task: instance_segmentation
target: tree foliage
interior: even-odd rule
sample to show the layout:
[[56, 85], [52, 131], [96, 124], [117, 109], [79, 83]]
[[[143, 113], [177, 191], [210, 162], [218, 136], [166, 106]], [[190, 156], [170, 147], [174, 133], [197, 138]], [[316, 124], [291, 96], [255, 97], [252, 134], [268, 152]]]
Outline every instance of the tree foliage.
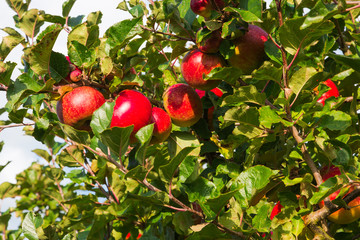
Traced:
[[[9, 35], [2, 39], [0, 47], [0, 89], [6, 92], [7, 102], [1, 113], [8, 112], [8, 120], [1, 122], [0, 130], [16, 126], [23, 126], [24, 132], [43, 144], [47, 150], [35, 148], [34, 152], [48, 164], [34, 163], [16, 177], [16, 184], [5, 182], [0, 185], [0, 199], [16, 198], [16, 208], [1, 212], [0, 223], [4, 239], [124, 239], [130, 233], [133, 240], [140, 234], [145, 239], [356, 239], [360, 231], [360, 220], [347, 224], [335, 224], [325, 218], [360, 195], [359, 176], [359, 108], [360, 51], [359, 6], [357, 2], [336, 1], [276, 0], [266, 3], [260, 0], [230, 1], [223, 10], [213, 11], [209, 19], [195, 15], [190, 8], [190, 0], [124, 1], [119, 3], [118, 10], [130, 12], [132, 18], [113, 24], [102, 37], [98, 35], [102, 12], [92, 12], [85, 18], [70, 15], [75, 0], [64, 1], [61, 17], [31, 7], [30, 1], [7, 0], [9, 7], [16, 13], [14, 17], [17, 29], [8, 27], [3, 30]], [[129, 141], [132, 128], [109, 128], [116, 95], [123, 89], [137, 89], [146, 95], [154, 106], [162, 107], [162, 96], [167, 87], [184, 81], [179, 66], [185, 54], [194, 48], [199, 29], [205, 26], [211, 31], [222, 30], [220, 53], [227, 61], [234, 53], [234, 39], [244, 34], [248, 24], [258, 25], [270, 34], [265, 46], [267, 58], [261, 66], [248, 75], [229, 65], [214, 69], [206, 79], [223, 79], [219, 87], [225, 94], [220, 98], [209, 92], [202, 100], [204, 108], [204, 118], [191, 127], [174, 127], [166, 143], [150, 144], [153, 126], [149, 125], [141, 129], [136, 135], [138, 142], [132, 145]], [[60, 123], [56, 113], [56, 103], [68, 88], [83, 85], [92, 86], [102, 92], [108, 101], [95, 112], [91, 120], [91, 131], [81, 131]], [[19, 43], [23, 46], [22, 73], [13, 80], [11, 76], [17, 64], [5, 60], [7, 56]], [[329, 88], [320, 83], [330, 78], [335, 82], [340, 92], [340, 97], [328, 99], [323, 107], [316, 99]], [[330, 164], [340, 167], [342, 174], [323, 182], [318, 170]], [[59, 53], [52, 50], [60, 31], [68, 32], [67, 53]], [[74, 84], [66, 80], [70, 68], [66, 55], [82, 72], [82, 80]], [[6, 230], [10, 217], [13, 212], [23, 220], [18, 230]], [[355, 190], [349, 194], [345, 190], [340, 193], [346, 198], [327, 201], [330, 194], [351, 185]], [[283, 207], [281, 212], [271, 220], [270, 213], [278, 200]], [[215, 105], [213, 122], [209, 125], [206, 111]], [[319, 203], [325, 199], [326, 205], [319, 208]]]

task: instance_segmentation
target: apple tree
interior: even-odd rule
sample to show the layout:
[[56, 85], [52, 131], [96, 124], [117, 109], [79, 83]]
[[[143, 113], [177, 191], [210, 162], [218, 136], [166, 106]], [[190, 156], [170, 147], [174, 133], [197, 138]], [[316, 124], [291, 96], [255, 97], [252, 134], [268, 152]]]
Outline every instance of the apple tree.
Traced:
[[[3, 29], [8, 35], [2, 39], [0, 46], [0, 90], [6, 92], [7, 104], [0, 110], [8, 119], [1, 122], [0, 132], [12, 127], [21, 127], [25, 133], [43, 144], [45, 148], [33, 150], [45, 163], [35, 162], [16, 177], [16, 184], [5, 182], [0, 184], [0, 199], [16, 198], [16, 207], [1, 212], [0, 221], [3, 239], [204, 239], [358, 239], [360, 231], [360, 167], [359, 160], [360, 138], [359, 113], [360, 47], [359, 1], [257, 0], [168, 0], [148, 1], [134, 0], [118, 2], [119, 15], [127, 11], [132, 17], [112, 25], [103, 36], [98, 36], [102, 12], [92, 12], [85, 18], [70, 15], [75, 0], [63, 1], [61, 17], [32, 8], [29, 0], [6, 0], [13, 12], [16, 28], [7, 27]], [[67, 52], [54, 52], [53, 47], [61, 31], [67, 32]], [[23, 55], [19, 57], [20, 67], [5, 58], [17, 45], [23, 46]], [[12, 213], [22, 220], [18, 230], [7, 230]], [[21, 74], [14, 76], [14, 68], [21, 68]], [[7, 171], [3, 162], [0, 171]]]

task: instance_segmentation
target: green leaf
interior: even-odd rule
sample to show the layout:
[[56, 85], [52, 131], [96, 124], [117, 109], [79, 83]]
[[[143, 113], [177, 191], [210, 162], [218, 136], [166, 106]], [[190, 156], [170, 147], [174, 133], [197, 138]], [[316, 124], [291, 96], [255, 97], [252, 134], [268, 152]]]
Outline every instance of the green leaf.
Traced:
[[244, 9], [249, 11], [255, 15], [260, 18], [262, 17], [262, 5], [261, 1], [253, 0], [243, 0], [239, 2], [239, 4], [238, 8], [240, 9]]
[[35, 149], [31, 151], [33, 152], [39, 156], [40, 157], [41, 157], [49, 163], [51, 162], [52, 158], [50, 154], [48, 153], [49, 152], [43, 149]]
[[28, 36], [31, 38], [34, 38], [38, 33], [40, 29], [44, 22], [40, 12], [38, 9], [32, 9], [28, 11], [27, 11], [20, 19], [18, 24], [20, 29]]
[[306, 14], [306, 17], [304, 22], [301, 27], [301, 29], [304, 29], [309, 27], [314, 24], [323, 22], [323, 21], [328, 19], [334, 15], [338, 12], [337, 5], [338, 4], [329, 3], [325, 4], [325, 3], [321, 1], [317, 1], [314, 7], [310, 9], [310, 12]]
[[215, 214], [218, 214], [227, 204], [231, 198], [235, 195], [237, 191], [229, 191], [231, 192], [224, 193], [214, 198], [208, 199], [206, 203]]
[[191, 228], [195, 231], [195, 232], [188, 237], [187, 240], [202, 240], [209, 239], [207, 240], [214, 239], [231, 239], [232, 237], [228, 235], [219, 229], [218, 227], [211, 223], [206, 223], [205, 226], [201, 226], [199, 231], [195, 227], [199, 225], [196, 225]]
[[113, 111], [115, 104], [115, 102], [105, 102], [104, 104], [93, 113], [92, 119], [90, 125], [95, 135], [99, 136], [102, 132], [110, 127]]
[[292, 91], [296, 94], [298, 95], [304, 86], [309, 80], [312, 77], [317, 73], [316, 69], [312, 67], [305, 67], [301, 68], [292, 75], [289, 81], [289, 86]]
[[112, 72], [113, 68], [113, 63], [111, 58], [109, 57], [104, 57], [106, 58], [101, 58], [100, 62], [101, 70], [104, 75], [108, 75]]
[[241, 104], [242, 103], [254, 103], [260, 105], [264, 105], [266, 97], [265, 93], [259, 93], [255, 86], [251, 85], [247, 86], [243, 86], [238, 89], [235, 89], [234, 94], [229, 96], [225, 97], [223, 101], [222, 106], [227, 105], [233, 105], [237, 106]]
[[178, 154], [184, 149], [188, 147], [193, 147], [195, 150], [189, 155], [198, 156], [200, 152], [200, 143], [198, 139], [195, 136], [188, 132], [173, 131], [167, 140], [168, 142], [168, 149], [170, 157], [173, 158]]
[[33, 212], [28, 212], [25, 217], [23, 221], [21, 226], [24, 234], [29, 240], [38, 240], [39, 238], [37, 234], [36, 229], [41, 226], [42, 222], [42, 221], [41, 217], [37, 216], [35, 216]]
[[334, 110], [329, 113], [323, 116], [320, 121], [319, 126], [330, 129], [330, 130], [335, 131], [337, 130], [342, 131], [352, 125], [352, 119], [350, 115], [344, 112]]
[[144, 166], [139, 165], [134, 168], [133, 168], [126, 173], [125, 177], [128, 178], [137, 179], [141, 181], [144, 180], [148, 172], [148, 170], [143, 167]]
[[9, 35], [2, 38], [2, 41], [0, 45], [0, 60], [2, 61], [6, 60], [5, 59], [11, 51], [14, 48], [19, 44], [25, 40], [24, 37], [22, 37], [20, 33], [19, 33], [15, 30], [9, 27], [4, 27], [6, 28], [1, 29], [8, 34], [10, 34]]
[[12, 195], [17, 191], [17, 187], [14, 185], [8, 182], [3, 182], [0, 186], [0, 199], [4, 199], [10, 197], [16, 197]]
[[217, 67], [219, 68], [212, 69], [211, 72], [208, 73], [204, 79], [205, 80], [223, 80], [232, 85], [235, 85], [239, 78], [242, 74], [242, 72], [240, 69], [233, 67]]
[[291, 54], [295, 54], [299, 47], [304, 48], [312, 43], [317, 40], [322, 36], [331, 32], [335, 27], [333, 23], [329, 21], [323, 21], [317, 24], [313, 24], [309, 27], [305, 29], [300, 29], [306, 18], [307, 17], [300, 17], [298, 18], [289, 19], [280, 27], [279, 31], [280, 43], [284, 46], [285, 50]]
[[332, 177], [328, 179], [323, 183], [322, 183], [318, 189], [318, 191], [313, 194], [309, 201], [310, 204], [313, 205], [317, 204], [326, 197], [335, 192], [340, 188], [340, 186], [337, 179], [339, 179], [336, 177]]
[[22, 0], [6, 0], [7, 3], [10, 8], [13, 9], [18, 15], [20, 19], [24, 13], [25, 12], [26, 12], [30, 3], [30, 0], [26, 0], [25, 2]]
[[198, 201], [200, 203], [204, 203], [207, 199], [214, 198], [218, 197], [220, 195], [220, 191], [219, 190], [214, 183], [202, 177], [199, 177], [198, 179], [193, 182], [189, 184], [182, 184], [182, 185], [185, 189], [188, 196], [190, 202], [194, 202]]
[[223, 10], [225, 11], [234, 12], [239, 14], [240, 18], [246, 22], [262, 22], [262, 21], [258, 16], [251, 12], [246, 10], [231, 7], [227, 7]]
[[17, 64], [13, 62], [6, 62], [0, 61], [0, 83], [6, 85], [4, 86], [9, 86], [11, 81], [11, 76], [15, 67]]
[[292, 232], [296, 237], [300, 235], [303, 231], [303, 230], [305, 227], [305, 225], [303, 220], [300, 216], [296, 216], [294, 217], [293, 217], [291, 221], [292, 223]]
[[154, 128], [154, 124], [150, 124], [140, 129], [135, 135], [138, 140], [139, 140], [140, 146], [138, 150], [136, 151], [135, 156], [135, 157], [140, 164], [144, 164], [146, 156], [146, 151], [152, 137], [153, 130]]
[[249, 203], [254, 195], [255, 196], [256, 192], [264, 188], [270, 182], [270, 178], [275, 175], [279, 171], [273, 170], [264, 166], [258, 165], [249, 168], [241, 173], [236, 179], [233, 185], [231, 186], [232, 190], [240, 189], [236, 196], [242, 207], [245, 208], [249, 207]]
[[281, 80], [282, 74], [282, 68], [275, 67], [273, 64], [267, 61], [265, 61], [263, 65], [253, 73], [254, 78], [258, 80], [269, 81], [279, 82]]
[[136, 19], [128, 20], [124, 20], [112, 26], [106, 31], [105, 36], [109, 38], [108, 41], [112, 41], [113, 42], [117, 45], [122, 45], [126, 41], [131, 38], [138, 34], [140, 34], [142, 31], [140, 24], [142, 24], [142, 18], [134, 18]]
[[78, 25], [74, 28], [73, 29], [68, 36], [68, 47], [74, 41], [76, 41], [81, 44], [87, 47], [87, 48], [91, 48], [94, 44], [95, 43], [99, 41], [99, 29], [98, 25], [94, 25], [88, 26], [87, 22], [82, 24]]
[[108, 129], [104, 130], [100, 135], [101, 141], [109, 147], [111, 151], [117, 155], [118, 156], [123, 156], [127, 150], [129, 143], [130, 136], [132, 132], [133, 128], [133, 125], [130, 126], [125, 128], [115, 127]]
[[350, 67], [356, 71], [360, 71], [359, 69], [360, 63], [360, 58], [350, 57], [351, 56], [338, 55], [330, 53], [329, 52], [328, 56], [334, 59], [337, 63]]
[[173, 177], [174, 173], [179, 166], [184, 160], [196, 147], [185, 147], [174, 157], [171, 159], [169, 163], [163, 166], [161, 166], [159, 170], [160, 174], [165, 180], [170, 181]]
[[270, 205], [264, 205], [257, 209], [257, 213], [255, 217], [252, 220], [252, 226], [260, 232], [268, 232], [271, 225], [271, 220], [267, 217], [270, 209]]
[[176, 212], [172, 220], [172, 223], [175, 228], [176, 232], [180, 233], [181, 234], [189, 235], [191, 233], [191, 229], [190, 228], [193, 224], [192, 213], [188, 212]]
[[62, 6], [62, 16], [64, 17], [68, 17], [71, 9], [76, 1], [77, 0], [68, 0], [64, 2]]
[[225, 113], [224, 120], [226, 121], [230, 121], [240, 123], [240, 125], [250, 126], [254, 127], [258, 127], [259, 123], [258, 118], [259, 120], [259, 116], [258, 109], [254, 107], [250, 107], [244, 104], [244, 105], [230, 109]]
[[101, 11], [98, 11], [90, 13], [87, 17], [87, 25], [89, 26], [93, 25], [97, 25], [101, 23], [102, 19], [101, 21], [103, 15]]
[[198, 170], [197, 157], [195, 156], [189, 156], [184, 159], [184, 161], [180, 164], [179, 171], [179, 182], [191, 182], [197, 178], [198, 176]]
[[287, 127], [291, 126], [293, 124], [290, 122], [286, 121], [286, 120], [281, 118], [276, 112], [276, 111], [270, 108], [270, 106], [263, 106], [265, 107], [261, 107], [259, 111], [260, 115], [259, 121], [260, 119], [260, 125], [264, 126], [267, 128], [271, 128], [272, 124], [279, 123], [281, 122], [282, 123]]
[[70, 145], [62, 150], [60, 154], [56, 156], [56, 161], [60, 166], [73, 167], [79, 167], [84, 164], [85, 160], [84, 157], [83, 150], [78, 147], [79, 146], [74, 145]]
[[90, 144], [90, 137], [89, 132], [80, 130], [78, 130], [70, 126], [65, 124], [61, 124], [61, 127], [66, 135], [72, 140], [78, 143], [85, 144]]
[[57, 38], [59, 34], [62, 29], [62, 27], [56, 24], [52, 30], [52, 31], [46, 33], [40, 41], [35, 45], [31, 47], [24, 49], [25, 57], [28, 63], [29, 63], [32, 70], [39, 75], [41, 75], [45, 74], [49, 71], [50, 59], [52, 51], [52, 49]]
[[69, 68], [69, 64], [66, 58], [63, 54], [55, 52], [52, 52], [50, 58], [50, 65], [49, 67], [50, 75], [56, 82], [60, 82], [61, 80], [66, 78], [70, 70]]
[[28, 73], [24, 73], [18, 77], [15, 82], [10, 85], [7, 92], [7, 97], [8, 101], [6, 105], [7, 108], [13, 110], [17, 109], [19, 106], [21, 101], [29, 96], [34, 93], [38, 93], [40, 92], [52, 90], [52, 87], [55, 82], [55, 81], [51, 79], [46, 82], [45, 85], [41, 85], [27, 74]]
[[93, 50], [90, 50], [85, 46], [77, 41], [72, 41], [69, 48], [69, 56], [72, 62], [77, 66], [88, 66], [92, 65], [95, 61], [95, 54]]

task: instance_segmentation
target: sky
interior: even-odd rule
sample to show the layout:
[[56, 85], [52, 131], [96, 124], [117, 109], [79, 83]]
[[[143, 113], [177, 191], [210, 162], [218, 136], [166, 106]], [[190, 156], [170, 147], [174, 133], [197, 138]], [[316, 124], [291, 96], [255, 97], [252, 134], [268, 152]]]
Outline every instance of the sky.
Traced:
[[[0, 132], [0, 140], [5, 143], [3, 149], [0, 153], [0, 165], [5, 165], [8, 161], [12, 161], [7, 167], [0, 172], [0, 184], [7, 182], [15, 183], [15, 176], [22, 171], [31, 165], [32, 162], [37, 161], [41, 162], [40, 158], [31, 151], [38, 148], [45, 149], [45, 146], [38, 142], [34, 138], [25, 135], [21, 128], [8, 128]], [[70, 13], [71, 18], [80, 15], [85, 15], [85, 21], [87, 15], [92, 12], [99, 11], [103, 12], [102, 23], [99, 24], [100, 28], [100, 37], [112, 25], [125, 19], [129, 19], [131, 15], [126, 12], [116, 9], [117, 5], [123, 0], [103, 0], [99, 1], [77, 0], [74, 5]], [[34, 9], [44, 10], [46, 13], [61, 16], [62, 12], [62, 5], [65, 0], [32, 0], [29, 9]], [[0, 29], [7, 27], [15, 28], [13, 18], [15, 12], [9, 8], [5, 0], [0, 0], [0, 7], [1, 11], [0, 18]], [[10, 53], [6, 60], [18, 63], [17, 67], [12, 76], [13, 81], [20, 73], [19, 68], [22, 68], [19, 60], [22, 54], [22, 47], [18, 46]], [[53, 50], [67, 55], [66, 45], [67, 37], [66, 32], [62, 30], [54, 46]], [[0, 209], [3, 213], [10, 207], [16, 207], [14, 199], [6, 199], [0, 203]], [[17, 229], [20, 221], [13, 216], [9, 223], [8, 229]], [[6, 103], [6, 92], [0, 91], [0, 108], [3, 108]], [[0, 30], [0, 43], [7, 34]], [[7, 120], [6, 114], [1, 114], [0, 120]], [[44, 30], [47, 25], [44, 24], [40, 30]]]

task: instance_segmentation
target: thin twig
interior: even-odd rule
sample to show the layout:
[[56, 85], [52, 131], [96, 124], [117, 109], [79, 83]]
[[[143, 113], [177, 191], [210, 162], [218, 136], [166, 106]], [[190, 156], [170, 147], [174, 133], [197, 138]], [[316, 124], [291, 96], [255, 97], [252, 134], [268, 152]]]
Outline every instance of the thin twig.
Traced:
[[[143, 30], [151, 31], [151, 32], [160, 34], [176, 38], [182, 40], [188, 41], [192, 41], [195, 42], [195, 40], [190, 38], [187, 38], [176, 35], [169, 33], [158, 31], [154, 29], [149, 28], [145, 26], [141, 25], [141, 28], [145, 29]], [[169, 39], [168, 39], [168, 40], [172, 41]]]

